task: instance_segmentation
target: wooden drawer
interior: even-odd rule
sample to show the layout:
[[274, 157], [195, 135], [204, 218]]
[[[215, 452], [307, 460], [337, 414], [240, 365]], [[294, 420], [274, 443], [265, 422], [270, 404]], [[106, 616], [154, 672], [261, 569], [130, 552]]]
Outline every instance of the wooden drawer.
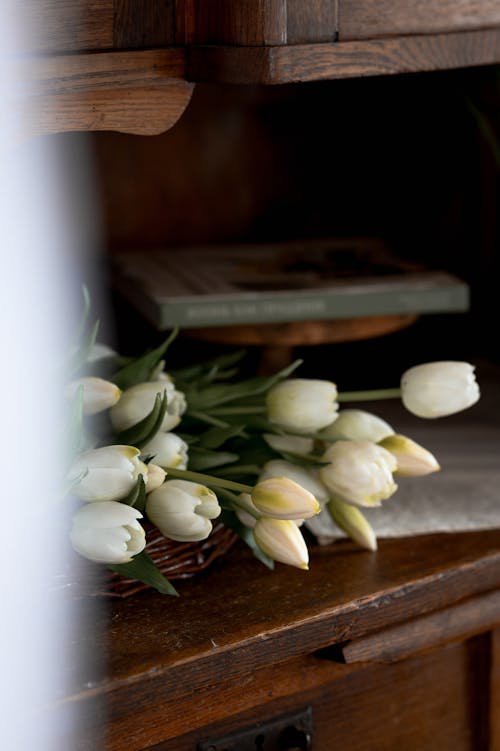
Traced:
[[[487, 750], [489, 735], [489, 635], [471, 640], [390, 665], [366, 664], [355, 667], [328, 663], [313, 656], [291, 661], [275, 668], [257, 671], [235, 685], [230, 682], [221, 686], [217, 696], [197, 695], [199, 714], [208, 718], [222, 704], [235, 711], [223, 721], [199, 728], [183, 736], [149, 747], [146, 751], [196, 751], [200, 742], [219, 750], [223, 747], [245, 751], [240, 742], [233, 746], [231, 740], [248, 729], [248, 748], [252, 748], [252, 736], [264, 736], [262, 748], [268, 751], [278, 751], [280, 745], [265, 745], [266, 731], [283, 717], [310, 708], [312, 715], [311, 748], [317, 751], [328, 751], [333, 748], [348, 748], [354, 751], [450, 751]], [[237, 713], [244, 696], [252, 696], [255, 704], [253, 710]], [[172, 707], [165, 707], [165, 717], [176, 712]], [[221, 738], [229, 739], [229, 743], [216, 743]]]
[[412, 35], [471, 30], [492, 27], [500, 23], [500, 3], [496, 0], [443, 0], [438, 3], [434, 0], [356, 0], [340, 0], [338, 26], [340, 40], [368, 39], [372, 38], [405, 35]]

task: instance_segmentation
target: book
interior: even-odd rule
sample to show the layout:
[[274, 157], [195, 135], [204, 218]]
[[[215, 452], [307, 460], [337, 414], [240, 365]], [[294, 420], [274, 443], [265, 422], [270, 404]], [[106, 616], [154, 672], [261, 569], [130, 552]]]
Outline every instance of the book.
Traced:
[[199, 328], [255, 323], [291, 322], [301, 320], [326, 320], [407, 313], [421, 314], [468, 311], [469, 307], [469, 287], [464, 281], [446, 271], [429, 269], [416, 262], [400, 260], [379, 240], [371, 238], [327, 238], [323, 239], [266, 244], [238, 244], [221, 246], [165, 248], [120, 252], [113, 257], [112, 276], [117, 290], [160, 331], [174, 327]]

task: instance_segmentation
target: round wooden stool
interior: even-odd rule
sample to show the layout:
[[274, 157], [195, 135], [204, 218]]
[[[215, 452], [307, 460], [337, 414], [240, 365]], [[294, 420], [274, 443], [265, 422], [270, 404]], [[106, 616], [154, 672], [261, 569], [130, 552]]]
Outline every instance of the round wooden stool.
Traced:
[[368, 339], [392, 333], [409, 326], [419, 318], [417, 314], [399, 314], [395, 315], [373, 316], [334, 320], [306, 321], [214, 327], [199, 329], [186, 329], [183, 333], [199, 340], [227, 345], [261, 347], [262, 351], [259, 369], [260, 374], [269, 374], [281, 369], [293, 361], [293, 348], [301, 346], [320, 345]]

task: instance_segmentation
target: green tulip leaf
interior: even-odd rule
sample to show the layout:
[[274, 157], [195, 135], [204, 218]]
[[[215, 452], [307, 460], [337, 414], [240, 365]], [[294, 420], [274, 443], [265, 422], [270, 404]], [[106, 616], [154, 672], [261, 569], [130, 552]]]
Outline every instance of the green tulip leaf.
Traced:
[[143, 512], [145, 507], [146, 497], [145, 482], [142, 474], [140, 474], [138, 478], [137, 482], [128, 495], [122, 502]]
[[97, 320], [85, 340], [71, 357], [67, 367], [67, 372], [70, 378], [76, 376], [86, 362], [91, 351], [95, 343], [100, 324], [99, 320]]
[[143, 551], [132, 559], [129, 563], [112, 565], [108, 566], [112, 571], [127, 578], [140, 581], [152, 587], [161, 593], [173, 596], [179, 596], [179, 594], [173, 586], [161, 572], [149, 556]]
[[[231, 452], [216, 451], [195, 446], [189, 449], [189, 468], [190, 470], [199, 472], [224, 465], [233, 463], [239, 459], [239, 455]], [[168, 475], [168, 467], [167, 472]]]
[[178, 327], [171, 332], [167, 339], [160, 346], [138, 358], [134, 359], [112, 375], [110, 380], [117, 385], [120, 389], [124, 390], [134, 385], [148, 381], [169, 347], [178, 334]]
[[[173, 376], [177, 382], [189, 382], [201, 377], [206, 373], [216, 369], [218, 378], [225, 372], [221, 369], [228, 368], [241, 360], [246, 354], [246, 350], [238, 350], [238, 351], [225, 355], [220, 356], [207, 362], [171, 371]], [[239, 369], [231, 371], [231, 374], [235, 374]], [[224, 377], [232, 377], [225, 374]]]
[[140, 449], [150, 441], [158, 432], [162, 424], [167, 408], [167, 396], [165, 390], [163, 394], [157, 393], [154, 405], [150, 413], [139, 422], [127, 429], [116, 434], [114, 439], [114, 443], [120, 445], [130, 445]]
[[265, 393], [279, 381], [287, 377], [301, 364], [303, 360], [297, 360], [271, 377], [259, 376], [233, 384], [226, 384], [212, 385], [205, 388], [194, 388], [186, 390], [186, 398], [190, 409], [197, 411], [206, 411], [214, 407]]
[[240, 424], [223, 428], [215, 427], [208, 430], [200, 436], [199, 445], [204, 448], [213, 450], [217, 449], [227, 441], [237, 436], [244, 437], [248, 437], [245, 433], [245, 426]]

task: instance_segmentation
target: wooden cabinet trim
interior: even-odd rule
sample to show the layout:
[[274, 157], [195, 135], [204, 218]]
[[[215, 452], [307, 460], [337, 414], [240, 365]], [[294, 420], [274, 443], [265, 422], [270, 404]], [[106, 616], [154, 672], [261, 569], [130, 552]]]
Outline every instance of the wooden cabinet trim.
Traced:
[[446, 33], [495, 27], [500, 24], [500, 4], [496, 0], [427, 0], [361, 0], [340, 0], [339, 7], [338, 32], [340, 40], [366, 39], [392, 36]]
[[500, 589], [475, 597], [441, 610], [399, 625], [388, 628], [353, 641], [343, 646], [340, 650], [344, 663], [371, 662], [393, 662], [405, 659], [428, 649], [434, 648], [458, 640], [462, 641], [474, 635], [485, 632], [500, 625]]
[[441, 70], [494, 64], [500, 62], [500, 28], [449, 34], [442, 34], [320, 44], [295, 45], [260, 48], [254, 47], [229, 47], [193, 46], [188, 51], [188, 79], [195, 81], [209, 81], [227, 83], [252, 83], [275, 84]]
[[20, 106], [24, 111], [24, 135], [36, 135], [67, 131], [114, 130], [142, 135], [152, 135], [164, 132], [174, 125], [188, 105], [194, 86], [185, 80], [185, 52], [180, 47], [167, 50], [148, 50], [132, 52], [110, 52], [30, 58], [21, 63], [24, 80], [30, 81], [31, 95], [20, 98]]

